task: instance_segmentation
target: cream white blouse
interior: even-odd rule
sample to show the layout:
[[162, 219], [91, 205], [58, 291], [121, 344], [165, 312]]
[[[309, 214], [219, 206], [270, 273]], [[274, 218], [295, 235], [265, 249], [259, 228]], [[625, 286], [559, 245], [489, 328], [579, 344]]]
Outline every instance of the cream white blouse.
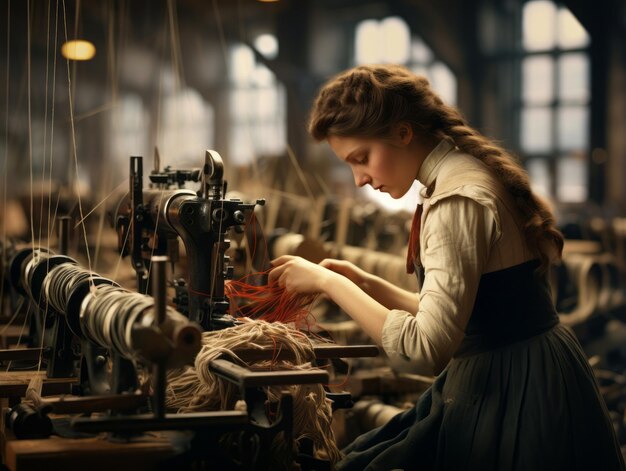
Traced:
[[382, 335], [382, 346], [396, 367], [404, 363], [414, 374], [435, 375], [443, 370], [462, 341], [473, 307], [481, 275], [519, 264], [534, 258], [524, 243], [522, 228], [511, 197], [482, 162], [458, 149], [444, 139], [426, 158], [419, 171], [418, 179], [426, 188], [436, 180], [435, 189], [430, 198], [425, 198], [421, 225], [419, 262], [424, 267], [425, 277], [419, 295], [419, 309], [417, 314], [399, 310], [391, 310], [384, 324]]

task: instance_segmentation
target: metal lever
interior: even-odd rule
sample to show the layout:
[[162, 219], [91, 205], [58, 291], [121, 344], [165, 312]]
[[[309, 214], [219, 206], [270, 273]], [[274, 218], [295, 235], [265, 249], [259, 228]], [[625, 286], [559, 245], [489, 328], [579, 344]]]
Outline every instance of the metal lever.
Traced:
[[221, 198], [224, 170], [223, 160], [218, 152], [213, 150], [206, 150], [205, 155], [205, 163], [203, 169], [203, 179], [202, 198], [207, 199], [210, 197], [217, 200]]

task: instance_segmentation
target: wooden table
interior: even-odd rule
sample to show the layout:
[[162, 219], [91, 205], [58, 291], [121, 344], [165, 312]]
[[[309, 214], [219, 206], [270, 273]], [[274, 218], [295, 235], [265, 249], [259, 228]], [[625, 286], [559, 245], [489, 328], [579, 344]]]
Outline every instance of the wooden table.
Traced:
[[29, 382], [34, 376], [38, 375], [43, 376], [42, 395], [46, 396], [53, 395], [70, 394], [72, 386], [77, 383], [78, 378], [48, 378], [45, 371], [29, 371], [25, 372], [15, 371], [0, 372], [0, 398], [9, 398], [9, 405], [15, 405], [15, 398], [19, 403], [19, 399], [25, 395]]
[[163, 469], [163, 462], [182, 453], [186, 449], [187, 437], [179, 433], [164, 432], [151, 434], [127, 443], [115, 443], [107, 440], [103, 437], [74, 439], [70, 439], [53, 436], [47, 439], [27, 440], [15, 440], [7, 434], [3, 456], [5, 465], [12, 471], [40, 470], [87, 471], [105, 470], [110, 471], [130, 471]]

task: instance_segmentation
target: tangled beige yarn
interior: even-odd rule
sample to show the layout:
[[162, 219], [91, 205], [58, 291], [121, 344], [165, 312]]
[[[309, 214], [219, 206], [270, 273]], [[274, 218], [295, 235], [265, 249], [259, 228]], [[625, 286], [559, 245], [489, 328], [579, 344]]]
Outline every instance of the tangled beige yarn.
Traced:
[[[171, 371], [168, 375], [166, 403], [168, 409], [181, 413], [188, 412], [234, 410], [240, 397], [237, 386], [213, 374], [209, 367], [210, 361], [223, 357], [253, 370], [266, 370], [311, 369], [315, 354], [310, 340], [305, 334], [282, 323], [270, 323], [260, 320], [249, 320], [239, 325], [222, 330], [203, 333], [203, 347], [196, 357], [195, 366]], [[293, 432], [297, 445], [305, 438], [312, 440], [315, 457], [326, 459], [334, 464], [340, 459], [341, 455], [337, 447], [331, 425], [332, 419], [331, 401], [327, 398], [323, 386], [319, 384], [306, 385], [274, 386], [264, 388], [269, 403], [278, 403], [283, 392], [288, 391], [293, 398]], [[277, 353], [282, 349], [289, 349], [293, 355], [290, 360], [275, 359], [250, 362], [244, 362], [237, 354], [237, 349], [271, 349]], [[289, 453], [280, 453], [290, 444], [278, 443], [278, 438], [273, 445], [273, 455], [289, 457]]]

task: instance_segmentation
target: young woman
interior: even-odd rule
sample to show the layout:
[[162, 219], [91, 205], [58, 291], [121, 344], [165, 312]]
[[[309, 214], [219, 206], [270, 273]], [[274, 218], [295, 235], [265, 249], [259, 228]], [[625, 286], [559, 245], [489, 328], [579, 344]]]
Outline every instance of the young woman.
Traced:
[[317, 141], [326, 140], [338, 157], [351, 167], [357, 186], [369, 185], [398, 199], [407, 192], [417, 178], [425, 187], [423, 208], [417, 209], [409, 241], [407, 270], [422, 273], [420, 293], [409, 293], [346, 262], [328, 259], [317, 265], [296, 257], [284, 256], [274, 260], [270, 279], [297, 293], [325, 293], [350, 316], [395, 360], [409, 362], [420, 373], [437, 375], [436, 381], [412, 410], [399, 415], [383, 427], [361, 436], [345, 450], [346, 456], [338, 468], [348, 470], [430, 469], [463, 470], [610, 470], [625, 469], [620, 449], [587, 359], [572, 332], [560, 324], [550, 294], [546, 273], [549, 265], [560, 257], [563, 241], [549, 208], [531, 191], [526, 173], [508, 153], [470, 127], [457, 110], [443, 103], [424, 79], [399, 66], [360, 66], [336, 76], [323, 87], [314, 105], [309, 131]]

